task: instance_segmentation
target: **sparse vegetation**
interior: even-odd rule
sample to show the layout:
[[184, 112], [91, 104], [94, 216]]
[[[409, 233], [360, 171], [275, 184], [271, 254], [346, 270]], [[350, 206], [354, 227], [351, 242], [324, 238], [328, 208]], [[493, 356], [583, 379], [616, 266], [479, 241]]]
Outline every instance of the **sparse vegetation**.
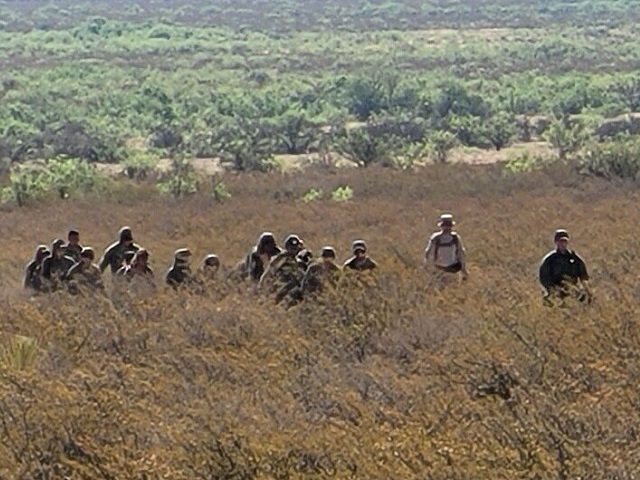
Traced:
[[[6, 240], [0, 252], [0, 466], [1, 479], [321, 479], [635, 478], [640, 460], [637, 377], [640, 370], [636, 259], [640, 252], [633, 226], [640, 221], [637, 190], [640, 122], [640, 11], [635, 0], [525, 0], [444, 2], [327, 0], [111, 1], [0, 2], [0, 228]], [[286, 310], [249, 286], [221, 278], [192, 292], [161, 289], [144, 298], [115, 289], [108, 273], [106, 294], [69, 296], [62, 292], [28, 298], [20, 286], [23, 270], [35, 247], [78, 227], [84, 244], [101, 251], [122, 224], [132, 225], [136, 241], [148, 249], [159, 284], [175, 249], [187, 246], [194, 252], [194, 271], [202, 255], [217, 252], [225, 270], [244, 258], [261, 230], [301, 234], [311, 251], [334, 244], [342, 261], [355, 238], [364, 238], [380, 267], [376, 276], [361, 282], [347, 276], [337, 288]], [[533, 275], [556, 227], [568, 227], [593, 276], [594, 304], [544, 308]], [[466, 283], [445, 285], [420, 267], [431, 224], [442, 211], [454, 211], [468, 251], [470, 277]], [[459, 165], [461, 151], [506, 160], [505, 165]], [[97, 171], [124, 173], [119, 180], [106, 182]], [[196, 170], [196, 159], [212, 161], [211, 172]], [[283, 168], [286, 156], [312, 166]], [[363, 168], [337, 168], [349, 162]], [[623, 247], [611, 255], [612, 242]]]

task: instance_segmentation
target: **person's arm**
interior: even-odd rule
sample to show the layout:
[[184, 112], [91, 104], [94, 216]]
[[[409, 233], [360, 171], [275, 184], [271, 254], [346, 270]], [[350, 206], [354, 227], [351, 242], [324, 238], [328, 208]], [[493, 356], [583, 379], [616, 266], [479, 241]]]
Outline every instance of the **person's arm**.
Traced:
[[113, 255], [113, 249], [112, 247], [108, 247], [105, 251], [98, 265], [101, 272], [102, 274], [110, 264], [112, 253]]
[[258, 281], [258, 288], [263, 288], [269, 280], [274, 274], [278, 264], [280, 260], [279, 256], [273, 258]]
[[23, 286], [26, 290], [27, 289], [32, 287], [32, 280], [33, 273], [36, 267], [36, 265], [34, 262], [30, 262], [27, 266], [25, 270], [25, 274], [23, 282]]
[[424, 254], [424, 262], [427, 266], [431, 264], [431, 260], [435, 260], [434, 256], [435, 258], [434, 244], [435, 246], [434, 236], [432, 236], [429, 240], [426, 248]]
[[543, 260], [540, 266], [539, 271], [539, 282], [542, 287], [546, 293], [549, 293], [549, 290], [553, 287], [553, 283], [551, 275], [551, 267], [550, 263], [551, 255], [547, 255]]
[[587, 269], [586, 265], [582, 258], [579, 255], [575, 254], [576, 258], [578, 262], [579, 270], [579, 279], [583, 282], [588, 282], [590, 278]]
[[51, 257], [47, 257], [49, 258], [44, 259], [42, 265], [42, 270], [41, 274], [44, 279], [50, 280], [51, 278], [51, 268], [50, 270]]

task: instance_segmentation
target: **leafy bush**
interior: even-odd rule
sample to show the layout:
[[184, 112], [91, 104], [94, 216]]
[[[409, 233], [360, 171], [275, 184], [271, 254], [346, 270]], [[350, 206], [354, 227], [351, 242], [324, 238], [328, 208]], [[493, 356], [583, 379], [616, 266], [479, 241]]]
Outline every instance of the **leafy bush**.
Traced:
[[130, 179], [138, 181], [146, 180], [155, 169], [158, 161], [155, 156], [144, 152], [137, 151], [129, 155], [120, 163], [123, 167], [125, 175]]
[[302, 199], [304, 203], [310, 203], [315, 201], [321, 199], [323, 193], [321, 189], [312, 188], [306, 192], [303, 196]]
[[621, 138], [599, 143], [591, 143], [580, 156], [578, 162], [578, 167], [581, 172], [610, 179], [615, 177], [625, 179], [637, 180], [640, 175], [640, 141], [628, 138]]
[[366, 167], [374, 163], [378, 163], [388, 159], [389, 153], [389, 147], [387, 141], [384, 137], [375, 136], [369, 133], [366, 129], [360, 128], [352, 128], [344, 133], [337, 141], [335, 148], [339, 153], [359, 166]]
[[99, 185], [100, 181], [94, 165], [82, 160], [64, 157], [58, 157], [45, 162], [39, 162], [22, 165], [17, 165], [12, 168], [9, 177], [9, 185], [2, 190], [2, 202], [16, 202], [20, 207], [29, 202], [41, 198], [54, 190], [61, 199], [69, 198], [74, 192], [81, 191], [85, 192], [93, 189]]
[[553, 120], [542, 136], [547, 141], [557, 150], [559, 159], [564, 160], [571, 154], [580, 149], [588, 139], [589, 135], [583, 123], [579, 121], [572, 121], [567, 116]]
[[194, 194], [198, 191], [199, 185], [199, 179], [192, 163], [187, 158], [177, 157], [172, 160], [171, 169], [157, 185], [158, 189], [163, 193], [171, 195], [176, 198], [180, 198]]
[[332, 191], [331, 195], [331, 199], [335, 202], [344, 202], [349, 201], [353, 198], [354, 194], [353, 189], [347, 185], [342, 187], [338, 187]]
[[216, 201], [221, 203], [230, 198], [231, 198], [231, 194], [227, 191], [225, 183], [221, 180], [219, 180], [215, 177], [212, 177], [212, 196]]
[[505, 171], [511, 174], [515, 174], [526, 173], [541, 169], [552, 161], [549, 158], [538, 155], [533, 155], [528, 152], [522, 152], [508, 159], [504, 166]]
[[427, 138], [434, 158], [437, 163], [447, 163], [449, 152], [458, 145], [458, 141], [455, 135], [447, 131], [436, 130]]

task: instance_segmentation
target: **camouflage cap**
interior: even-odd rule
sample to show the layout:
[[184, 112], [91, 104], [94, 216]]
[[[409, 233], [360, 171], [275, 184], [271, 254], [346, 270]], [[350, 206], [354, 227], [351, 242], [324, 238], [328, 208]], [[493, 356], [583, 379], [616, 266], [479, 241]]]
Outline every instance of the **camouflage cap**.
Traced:
[[271, 242], [276, 243], [274, 234], [271, 232], [266, 231], [261, 233], [258, 239], [258, 244], [269, 243]]
[[124, 226], [120, 228], [118, 235], [121, 242], [128, 241], [133, 241], [133, 237], [132, 230], [129, 226]]
[[174, 252], [174, 258], [177, 259], [181, 260], [185, 260], [191, 257], [192, 255], [191, 251], [187, 248], [180, 248]]
[[296, 234], [291, 234], [286, 237], [284, 243], [285, 248], [291, 248], [298, 247], [300, 246], [302, 242], [299, 236], [295, 235]]
[[95, 260], [95, 252], [93, 248], [89, 247], [85, 247], [81, 250], [80, 257], [83, 258], [87, 258], [91, 260]]
[[363, 251], [361, 252], [366, 253], [367, 249], [366, 241], [362, 240], [355, 240], [352, 244], [352, 252], [354, 253], [358, 251]]
[[206, 255], [203, 261], [203, 264], [207, 266], [218, 266], [220, 265], [220, 261], [218, 256], [214, 254], [210, 254]]
[[336, 252], [333, 246], [323, 246], [321, 250], [321, 258], [336, 258]]
[[64, 240], [58, 238], [53, 240], [51, 246], [51, 250], [52, 252], [61, 248], [65, 245], [65, 244]]
[[559, 229], [554, 232], [554, 241], [558, 241], [564, 239], [569, 240], [570, 237], [568, 231], [564, 229]]

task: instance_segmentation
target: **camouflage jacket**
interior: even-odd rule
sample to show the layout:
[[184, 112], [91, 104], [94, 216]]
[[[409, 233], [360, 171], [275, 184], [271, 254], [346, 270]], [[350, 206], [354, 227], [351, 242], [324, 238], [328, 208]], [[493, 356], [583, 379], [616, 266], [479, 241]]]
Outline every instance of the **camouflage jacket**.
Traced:
[[109, 266], [113, 275], [124, 265], [125, 252], [137, 252], [141, 248], [136, 244], [126, 245], [120, 242], [116, 242], [109, 246], [105, 251], [102, 258], [99, 263], [99, 268], [102, 272]]

